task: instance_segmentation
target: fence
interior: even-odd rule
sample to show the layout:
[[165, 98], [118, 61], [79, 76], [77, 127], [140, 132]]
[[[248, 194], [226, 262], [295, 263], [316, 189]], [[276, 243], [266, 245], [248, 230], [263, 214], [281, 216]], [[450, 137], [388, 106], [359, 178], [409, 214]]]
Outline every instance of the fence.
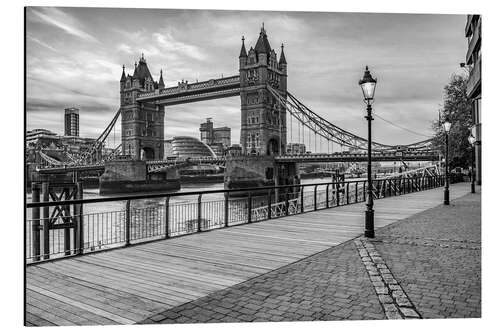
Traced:
[[[141, 195], [107, 198], [28, 203], [27, 208], [32, 210], [31, 218], [27, 219], [26, 232], [26, 258], [29, 263], [72, 255], [77, 255], [139, 243], [217, 229], [246, 223], [250, 223], [338, 206], [364, 202], [366, 198], [367, 180], [299, 185], [301, 184], [247, 189]], [[416, 178], [373, 180], [373, 196], [377, 199], [430, 189], [444, 185], [445, 176], [425, 176]], [[56, 208], [74, 206], [73, 215], [66, 216], [60, 227], [46, 228], [50, 206]], [[84, 213], [86, 206], [106, 202], [122, 202], [122, 208], [101, 212]], [[222, 198], [203, 200], [208, 196], [218, 195]], [[143, 199], [157, 199], [151, 203], [142, 204]], [[64, 221], [75, 221], [73, 225]], [[69, 232], [68, 228], [72, 228], [74, 232]]]

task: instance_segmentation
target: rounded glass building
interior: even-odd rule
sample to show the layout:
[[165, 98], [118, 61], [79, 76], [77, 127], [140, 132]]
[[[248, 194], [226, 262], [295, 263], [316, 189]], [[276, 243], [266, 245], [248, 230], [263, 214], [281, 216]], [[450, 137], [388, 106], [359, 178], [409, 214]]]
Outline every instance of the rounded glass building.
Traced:
[[198, 139], [193, 137], [185, 136], [177, 136], [169, 140], [171, 145], [171, 151], [170, 153], [174, 156], [181, 158], [187, 158], [210, 157], [216, 157], [215, 152], [207, 145]]

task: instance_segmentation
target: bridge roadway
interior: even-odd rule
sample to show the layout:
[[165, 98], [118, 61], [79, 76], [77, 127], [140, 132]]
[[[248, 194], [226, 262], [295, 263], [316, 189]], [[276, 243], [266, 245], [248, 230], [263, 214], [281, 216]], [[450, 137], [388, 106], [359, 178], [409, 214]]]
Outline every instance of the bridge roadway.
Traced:
[[[132, 324], [173, 307], [199, 298], [286, 265], [361, 235], [363, 231], [364, 217], [364, 204], [360, 203], [313, 212], [211, 231], [114, 250], [28, 266], [26, 270], [26, 318], [29, 325], [57, 325]], [[375, 226], [379, 228], [441, 204], [443, 188], [429, 190], [375, 201]], [[468, 182], [451, 185], [450, 195], [452, 199], [465, 195], [470, 189]]]
[[[315, 163], [338, 162], [367, 162], [367, 153], [336, 153], [326, 154], [322, 154], [285, 155], [275, 157], [277, 162], [286, 163]], [[436, 152], [428, 151], [422, 152], [414, 152], [402, 154], [389, 152], [383, 153], [372, 153], [372, 161], [438, 161], [439, 157]], [[148, 172], [154, 172], [162, 169], [168, 166], [183, 164], [187, 162], [194, 164], [208, 164], [221, 165], [225, 164], [225, 157], [202, 157], [200, 158], [193, 158], [177, 160], [157, 160], [147, 161], [148, 168]], [[104, 170], [104, 162], [90, 165], [72, 165], [42, 168], [38, 171], [41, 173], [62, 173], [74, 171]]]

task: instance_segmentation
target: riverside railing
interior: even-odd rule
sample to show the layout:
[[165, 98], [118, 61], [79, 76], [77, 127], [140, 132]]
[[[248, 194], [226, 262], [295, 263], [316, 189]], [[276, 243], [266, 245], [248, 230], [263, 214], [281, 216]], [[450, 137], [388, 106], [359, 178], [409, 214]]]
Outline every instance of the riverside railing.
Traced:
[[[174, 193], [160, 193], [62, 201], [35, 202], [27, 204], [26, 245], [26, 258], [28, 263], [32, 263], [67, 256], [78, 255], [167, 238], [175, 237], [227, 227], [266, 220], [339, 206], [364, 202], [366, 198], [367, 180], [362, 180], [309, 184], [299, 184], [243, 189]], [[373, 192], [375, 200], [435, 188], [444, 185], [444, 176], [423, 176], [416, 178], [394, 178], [373, 181]], [[59, 222], [48, 215], [51, 208], [55, 211], [71, 206], [75, 207], [72, 214], [66, 215]], [[48, 228], [48, 219], [52, 219], [52, 226]]]

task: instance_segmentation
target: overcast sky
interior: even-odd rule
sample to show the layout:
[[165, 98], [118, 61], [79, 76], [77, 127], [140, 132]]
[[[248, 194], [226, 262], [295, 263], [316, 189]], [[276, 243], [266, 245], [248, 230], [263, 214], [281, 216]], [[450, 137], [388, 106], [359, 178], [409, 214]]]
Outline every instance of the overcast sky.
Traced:
[[[380, 14], [233, 11], [214, 11], [129, 9], [61, 8], [32, 7], [27, 10], [26, 44], [27, 50], [27, 128], [45, 128], [63, 135], [64, 108], [73, 106], [80, 109], [80, 136], [98, 137], [119, 107], [119, 81], [123, 64], [130, 75], [142, 52], [156, 81], [162, 68], [166, 86], [175, 85], [182, 79], [192, 82], [237, 74], [241, 36], [245, 35], [247, 48], [255, 44], [263, 21], [271, 44], [278, 54], [280, 45], [284, 42], [288, 68], [288, 90], [314, 111], [342, 128], [362, 136], [366, 133], [362, 95], [357, 82], [363, 74], [364, 65], [368, 64], [378, 81], [374, 111], [377, 115], [421, 135], [409, 132], [376, 118], [374, 124], [374, 140], [389, 144], [403, 144], [422, 140], [432, 133], [430, 125], [442, 103], [443, 88], [453, 73], [460, 73], [459, 63], [464, 61], [467, 41], [464, 35], [465, 15]], [[165, 138], [180, 135], [199, 136], [199, 124], [207, 117], [212, 117], [215, 125], [232, 127], [232, 143], [239, 143], [240, 121], [240, 97], [221, 99], [167, 107], [165, 121]], [[116, 143], [120, 135], [119, 125], [116, 129]], [[114, 146], [113, 131], [108, 145]]]

